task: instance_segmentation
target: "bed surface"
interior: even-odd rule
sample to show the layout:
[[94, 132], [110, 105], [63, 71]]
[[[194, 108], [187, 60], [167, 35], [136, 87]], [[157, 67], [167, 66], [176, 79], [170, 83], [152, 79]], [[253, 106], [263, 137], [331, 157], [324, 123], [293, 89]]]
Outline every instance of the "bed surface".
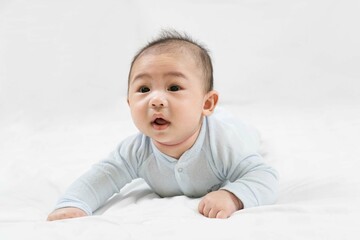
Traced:
[[57, 198], [74, 179], [97, 159], [108, 153], [118, 137], [129, 131], [126, 122], [110, 122], [103, 120], [85, 124], [75, 123], [68, 125], [45, 123], [37, 129], [21, 128], [17, 126], [10, 126], [2, 131], [1, 142], [3, 148], [0, 158], [10, 160], [2, 164], [1, 172], [0, 217], [0, 236], [4, 239], [19, 239], [25, 234], [33, 239], [43, 239], [72, 238], [75, 234], [78, 239], [97, 239], [101, 237], [120, 237], [124, 239], [182, 239], [186, 237], [195, 237], [213, 239], [231, 239], [235, 236], [253, 239], [354, 239], [359, 236], [358, 223], [360, 211], [359, 202], [360, 181], [358, 174], [358, 166], [360, 126], [359, 106], [337, 106], [318, 108], [301, 108], [266, 106], [256, 105], [244, 107], [229, 105], [223, 107], [240, 113], [257, 125], [263, 137], [263, 153], [266, 160], [280, 172], [280, 197], [275, 205], [246, 209], [235, 213], [232, 217], [226, 220], [207, 219], [196, 211], [200, 199], [193, 199], [183, 196], [168, 198], [161, 198], [154, 194], [142, 180], [136, 180], [127, 186], [92, 217], [54, 222], [44, 221]]
[[[121, 3], [105, 1], [102, 6], [91, 0], [85, 6], [79, 1], [68, 3], [43, 3], [35, 0], [33, 4], [23, 2], [5, 1], [0, 4], [0, 232], [0, 239], [256, 239], [359, 239], [360, 197], [360, 147], [360, 61], [359, 34], [354, 31], [360, 19], [358, 15], [359, 6], [354, 0], [338, 4], [325, 1], [261, 1], [236, 3], [232, 1], [199, 1], [176, 1], [174, 6], [161, 1], [140, 1]], [[126, 100], [126, 77], [130, 59], [137, 49], [160, 29], [163, 18], [169, 19], [168, 25], [190, 31], [213, 50], [212, 54], [216, 71], [215, 86], [220, 93], [220, 105], [260, 131], [262, 139], [262, 153], [266, 161], [280, 172], [280, 194], [276, 204], [241, 210], [226, 220], [208, 219], [196, 212], [200, 200], [181, 196], [160, 199], [140, 178], [129, 184], [91, 217], [51, 222], [44, 221], [58, 198], [73, 180], [95, 163], [108, 155], [123, 138], [137, 131], [131, 121]], [[139, 19], [125, 25], [126, 19], [132, 19], [136, 13]], [[216, 21], [211, 17], [216, 13], [223, 16]], [[184, 10], [188, 10], [188, 19], [182, 19]], [[205, 9], [204, 16], [198, 16], [198, 12]]]

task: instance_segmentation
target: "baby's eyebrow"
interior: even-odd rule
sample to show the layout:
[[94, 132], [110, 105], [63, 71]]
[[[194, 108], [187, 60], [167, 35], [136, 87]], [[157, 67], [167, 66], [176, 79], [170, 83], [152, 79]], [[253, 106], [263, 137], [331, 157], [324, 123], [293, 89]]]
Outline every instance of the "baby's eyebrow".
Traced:
[[[176, 77], [180, 78], [187, 79], [186, 75], [183, 74], [183, 73], [175, 71], [170, 71], [172, 72], [167, 72], [162, 75], [165, 77]], [[151, 74], [147, 73], [140, 73], [134, 76], [136, 77], [133, 78], [133, 82], [140, 79], [148, 78], [152, 79]]]
[[141, 74], [137, 74], [134, 78], [133, 77], [134, 81], [142, 78], [151, 78], [151, 75], [147, 73], [139, 73]]
[[179, 77], [184, 79], [188, 79], [187, 78], [183, 73], [174, 71], [170, 71], [172, 72], [168, 72], [163, 75], [166, 77], [171, 76], [175, 77]]

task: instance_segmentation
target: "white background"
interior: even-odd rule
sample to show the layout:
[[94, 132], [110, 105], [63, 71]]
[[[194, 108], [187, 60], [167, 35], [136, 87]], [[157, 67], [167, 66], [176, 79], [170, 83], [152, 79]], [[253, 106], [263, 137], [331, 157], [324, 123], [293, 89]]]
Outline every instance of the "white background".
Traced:
[[359, 1], [230, 1], [189, 0], [185, 1], [45, 1], [13, 1], [1, 0], [0, 5], [0, 98], [1, 121], [6, 123], [17, 121], [40, 121], [45, 118], [56, 118], [70, 114], [90, 114], [106, 111], [128, 111], [122, 105], [126, 98], [126, 83], [130, 61], [137, 50], [158, 33], [160, 29], [169, 27], [186, 32], [206, 45], [211, 51], [214, 63], [216, 89], [220, 91], [222, 102], [233, 101], [239, 104], [262, 101], [277, 104], [292, 104], [296, 103], [317, 104], [351, 103], [356, 100], [359, 93], [360, 61]]
[[[23, 239], [24, 234], [30, 239], [73, 239], [74, 234], [80, 239], [118, 238], [127, 239], [233, 239], [237, 235], [247, 239], [357, 239], [360, 210], [359, 146], [360, 138], [360, 3], [356, 0], [335, 1], [315, 0], [274, 1], [260, 0], [176, 0], [80, 1], [0, 0], [0, 239]], [[278, 202], [274, 205], [242, 210], [226, 221], [211, 221], [199, 215], [196, 210], [199, 199], [190, 199], [183, 196], [161, 199], [140, 183], [127, 187], [95, 217], [51, 223], [44, 221], [58, 198], [73, 180], [94, 163], [106, 156], [123, 138], [137, 131], [132, 123], [126, 101], [127, 77], [131, 60], [136, 51], [159, 33], [162, 28], [173, 28], [187, 33], [206, 45], [210, 49], [214, 67], [215, 87], [220, 93], [220, 104], [257, 127], [263, 138], [264, 158], [280, 172], [280, 190]]]

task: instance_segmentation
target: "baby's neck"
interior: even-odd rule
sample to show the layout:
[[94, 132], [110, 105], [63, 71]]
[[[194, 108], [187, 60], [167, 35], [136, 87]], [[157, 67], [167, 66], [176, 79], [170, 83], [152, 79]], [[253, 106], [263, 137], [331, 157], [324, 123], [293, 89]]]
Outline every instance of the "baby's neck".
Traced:
[[182, 154], [192, 147], [196, 141], [197, 138], [200, 132], [201, 127], [199, 128], [198, 128], [196, 132], [188, 138], [184, 140], [185, 141], [175, 144], [170, 144], [172, 145], [162, 143], [154, 140], [153, 138], [153, 141], [154, 145], [163, 153], [173, 158], [178, 159], [182, 156]]

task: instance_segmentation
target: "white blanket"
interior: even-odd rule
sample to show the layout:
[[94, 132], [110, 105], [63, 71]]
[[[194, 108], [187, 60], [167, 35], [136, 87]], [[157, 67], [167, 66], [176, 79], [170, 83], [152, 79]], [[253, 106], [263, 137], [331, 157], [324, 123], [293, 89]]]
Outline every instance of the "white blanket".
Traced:
[[[360, 9], [356, 1], [333, 3], [326, 1], [238, 1], [179, 1], [172, 4], [156, 0], [150, 1], [117, 2], [77, 1], [52, 3], [40, 1], [0, 2], [0, 235], [0, 239], [226, 239], [360, 239], [360, 178], [358, 173], [360, 164], [360, 55], [358, 26]], [[208, 45], [214, 58], [215, 86], [220, 92], [220, 105], [258, 128], [262, 136], [264, 158], [280, 172], [280, 195], [276, 204], [241, 210], [226, 220], [208, 219], [196, 212], [199, 200], [186, 197], [159, 198], [141, 179], [130, 183], [91, 217], [51, 222], [44, 221], [60, 195], [74, 179], [113, 150], [117, 143], [136, 130], [131, 121], [126, 102], [126, 75], [131, 57], [141, 45], [165, 25], [185, 30]]]

